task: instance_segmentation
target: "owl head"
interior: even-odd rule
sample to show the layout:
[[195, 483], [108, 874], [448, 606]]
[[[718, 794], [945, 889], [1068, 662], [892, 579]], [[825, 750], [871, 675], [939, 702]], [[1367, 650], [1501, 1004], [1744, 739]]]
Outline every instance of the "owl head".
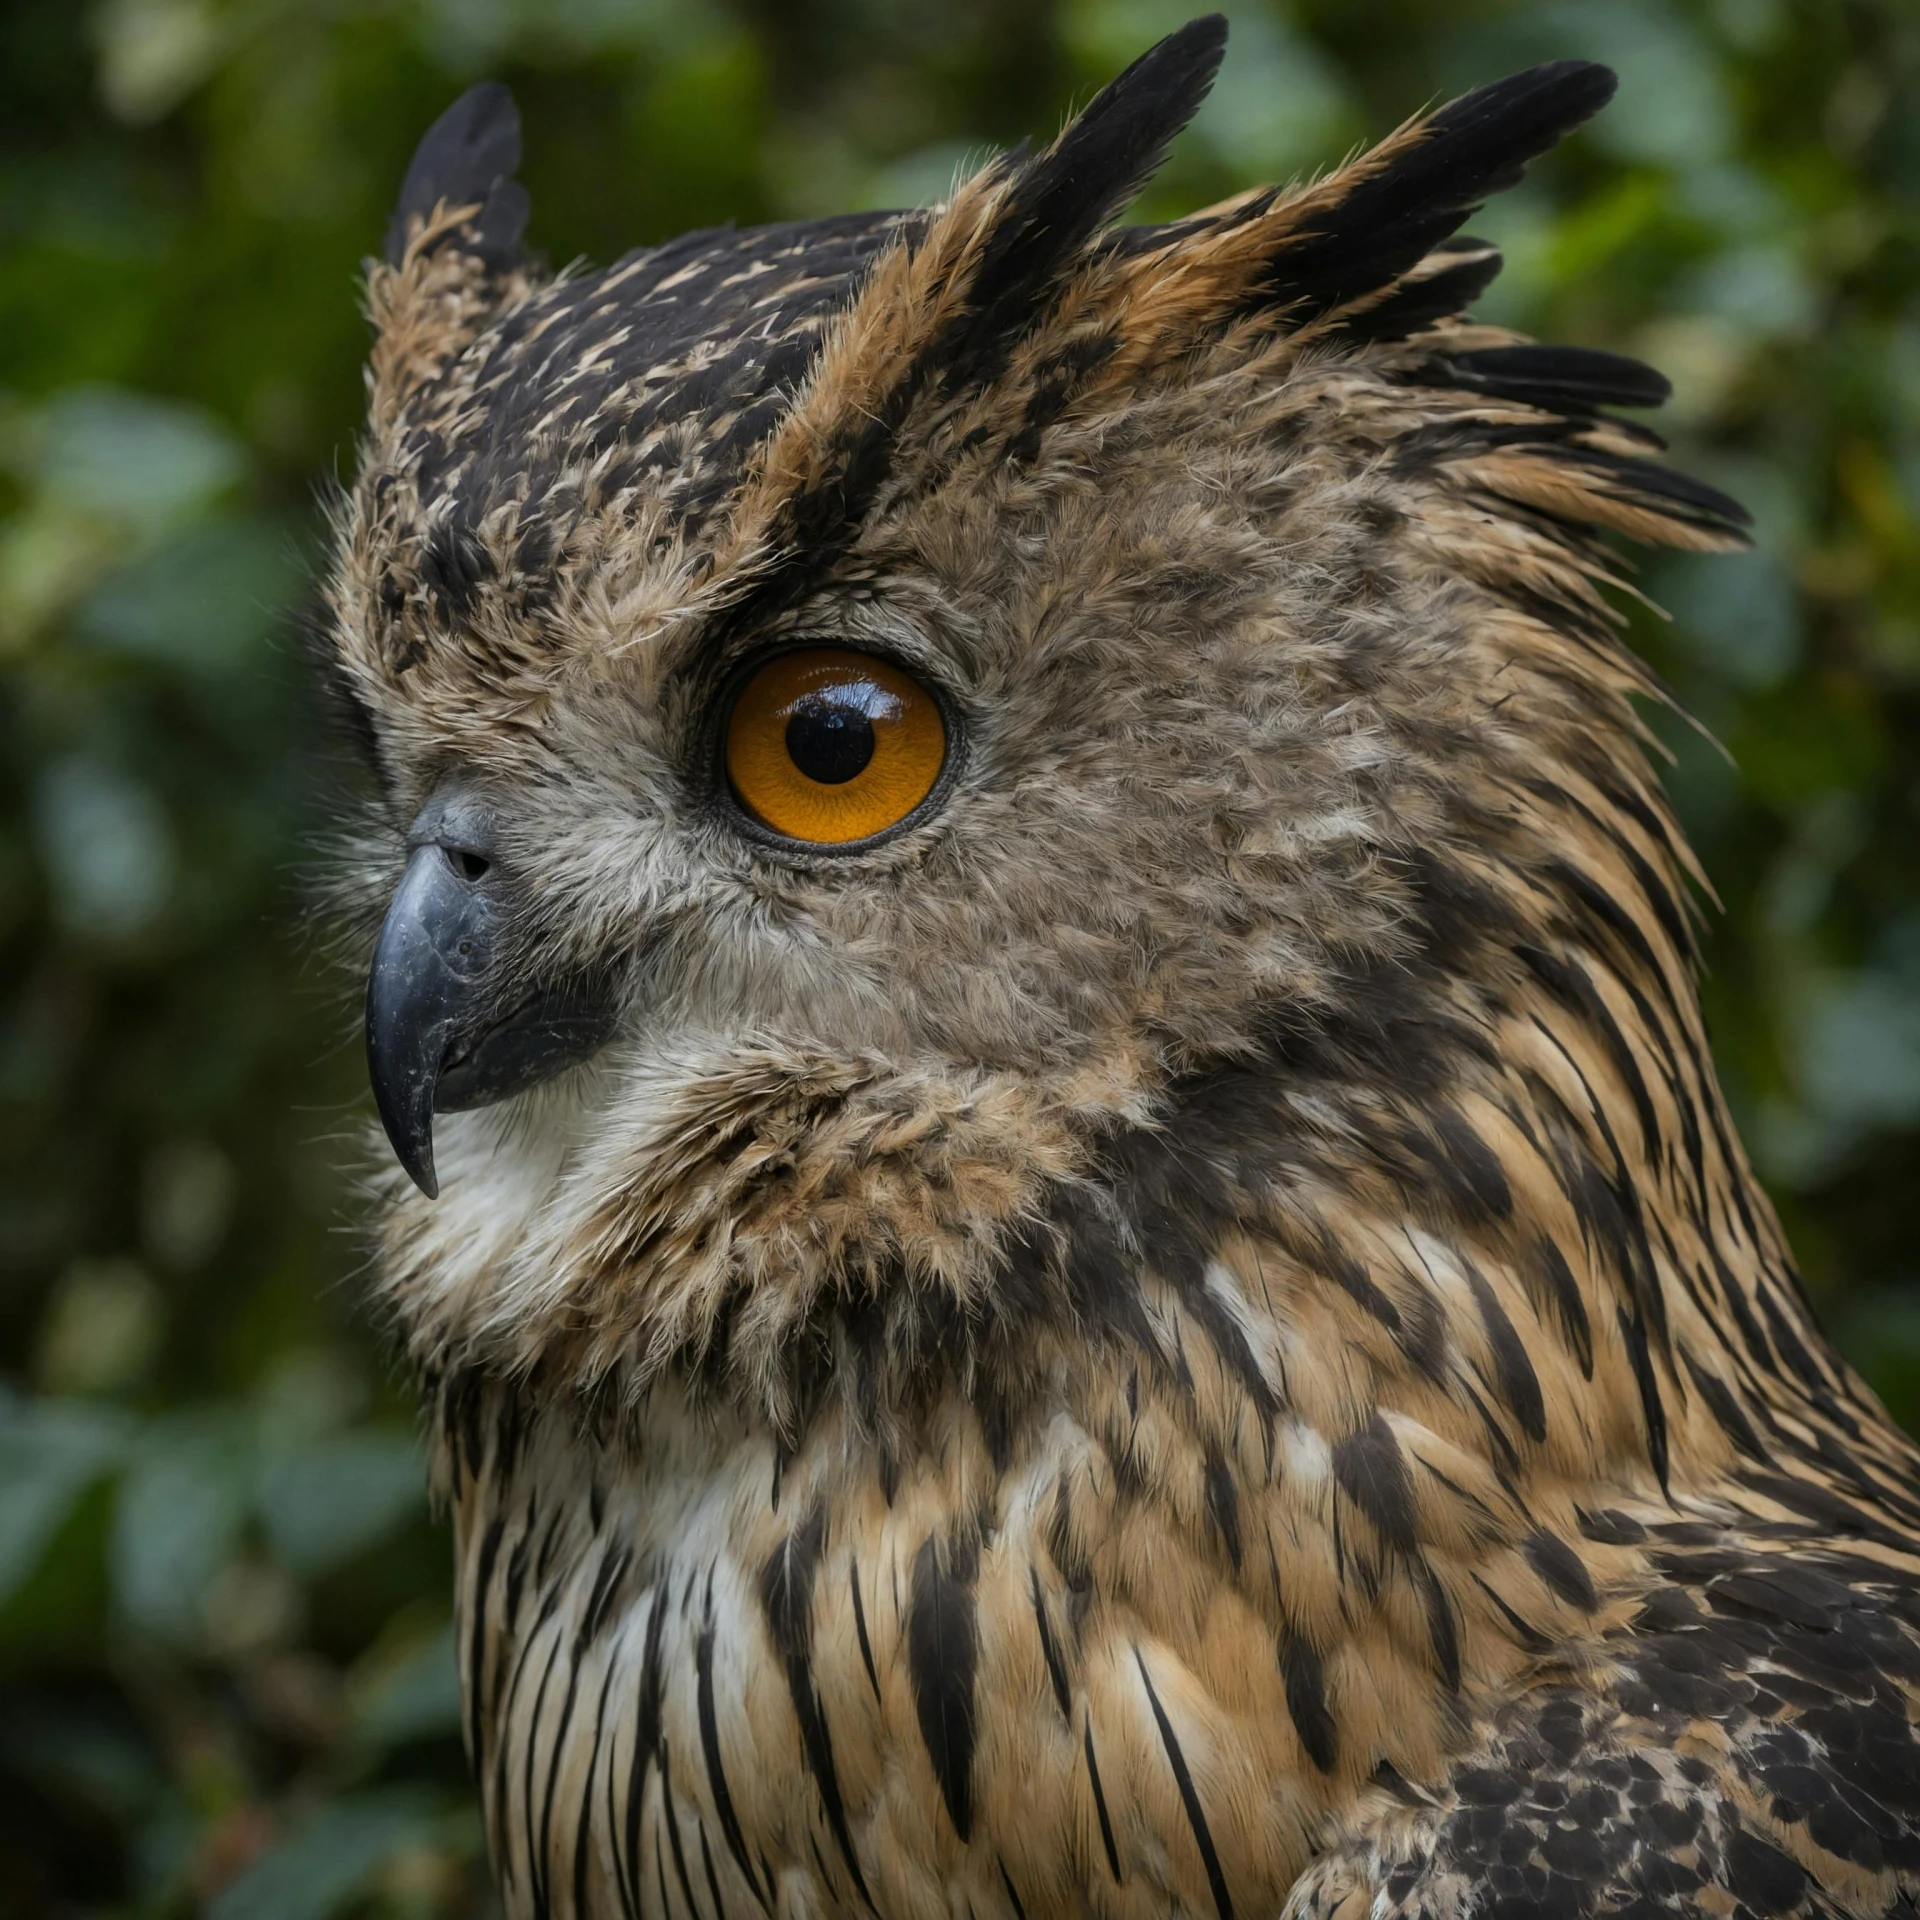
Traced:
[[338, 675], [365, 727], [380, 798], [356, 871], [382, 909], [366, 1005], [371, 1077], [398, 1170], [380, 1175], [388, 1283], [421, 1358], [641, 1390], [665, 1366], [707, 1365], [770, 1395], [785, 1357], [851, 1316], [962, 1341], [1000, 1322], [1049, 1259], [1038, 1223], [1067, 1191], [1093, 1209], [1117, 1143], [1178, 1123], [1175, 1090], [1214, 1075], [1285, 1092], [1246, 1178], [1278, 1179], [1296, 1139], [1361, 1138], [1367, 1101], [1418, 1100], [1469, 1061], [1486, 1012], [1580, 903], [1560, 878], [1569, 834], [1620, 834], [1677, 920], [1685, 857], [1639, 747], [1632, 698], [1650, 687], [1605, 602], [1610, 534], [1705, 549], [1737, 540], [1738, 507], [1655, 463], [1656, 437], [1605, 410], [1658, 403], [1660, 376], [1615, 355], [1538, 346], [1462, 317], [1499, 258], [1456, 232], [1478, 203], [1609, 98], [1611, 73], [1572, 61], [1521, 72], [1415, 121], [1309, 186], [1255, 190], [1165, 227], [1113, 224], [1211, 84], [1227, 29], [1208, 17], [1151, 49], [1041, 151], [993, 160], [932, 209], [691, 234], [592, 271], [545, 272], [523, 249], [516, 116], [502, 88], [471, 91], [425, 137], [371, 279], [370, 419], [331, 574]]

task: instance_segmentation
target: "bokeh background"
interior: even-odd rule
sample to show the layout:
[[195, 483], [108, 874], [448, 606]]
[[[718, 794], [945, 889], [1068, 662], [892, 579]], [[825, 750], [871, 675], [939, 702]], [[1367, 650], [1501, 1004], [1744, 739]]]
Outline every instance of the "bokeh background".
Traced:
[[[483, 1914], [492, 1910], [455, 1727], [447, 1542], [426, 1508], [408, 1391], [361, 1307], [352, 1177], [367, 1125], [351, 982], [332, 970], [310, 912], [313, 862], [345, 778], [302, 653], [326, 491], [351, 462], [364, 342], [355, 286], [416, 136], [473, 79], [509, 79], [524, 109], [536, 241], [553, 259], [606, 258], [689, 227], [934, 199], [969, 154], [1039, 131], [1187, 11], [1175, 0], [10, 0], [0, 21], [0, 1576], [0, 1910], [21, 1916], [210, 1914], [217, 1920]], [[1709, 1010], [1728, 1092], [1837, 1338], [1905, 1421], [1920, 1422], [1920, 10], [1909, 0], [1245, 0], [1222, 81], [1150, 196], [1155, 215], [1326, 163], [1425, 102], [1545, 56], [1594, 56], [1623, 74], [1613, 110], [1475, 223], [1510, 259], [1483, 311], [1551, 337], [1643, 354], [1677, 382], [1667, 421], [1682, 459], [1752, 505], [1759, 544], [1746, 558], [1649, 562], [1643, 582], [1674, 623], [1635, 610], [1636, 635], [1719, 746], [1663, 717], [1678, 802], [1722, 897], [1707, 932]]]

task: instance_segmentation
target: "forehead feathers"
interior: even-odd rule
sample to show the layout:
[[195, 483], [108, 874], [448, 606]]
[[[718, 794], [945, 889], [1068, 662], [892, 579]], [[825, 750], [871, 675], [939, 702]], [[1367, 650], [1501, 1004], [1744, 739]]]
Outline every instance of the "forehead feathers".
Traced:
[[[996, 159], [933, 210], [690, 235], [595, 273], [544, 279], [521, 250], [517, 121], [503, 88], [476, 88], [429, 133], [405, 183], [384, 259], [372, 268], [371, 433], [347, 516], [335, 591], [348, 679], [389, 716], [494, 729], [536, 726], [555, 671], [583, 647], [632, 644], [685, 620], [765, 622], [819, 590], [890, 502], [925, 496], [966, 472], [1038, 462], [1055, 427], [1125, 412], [1149, 392], [1238, 368], [1269, 384], [1305, 360], [1347, 362], [1407, 393], [1404, 458], [1576, 544], [1593, 525], [1687, 545], [1723, 544], [1739, 513], [1732, 503], [1644, 461], [1652, 437], [1597, 414], [1601, 405], [1657, 401], [1665, 383], [1607, 355], [1519, 347], [1447, 327], [1498, 268], [1492, 249], [1453, 237], [1472, 209], [1611, 95], [1612, 74], [1586, 63], [1558, 62], [1498, 82], [1412, 123], [1324, 179], [1295, 191], [1260, 190], [1165, 228], [1110, 226], [1204, 97], [1225, 46], [1225, 23], [1198, 20], [1142, 57], [1040, 153]], [[1368, 431], [1391, 441], [1397, 425], [1377, 403]]]
[[690, 234], [661, 247], [635, 251], [602, 273], [567, 278], [531, 292], [485, 330], [463, 357], [459, 380], [435, 395], [442, 409], [414, 429], [404, 452], [426, 508], [446, 511], [427, 556], [449, 590], [457, 590], [464, 558], [459, 548], [499, 508], [515, 504], [524, 527], [545, 521], [556, 531], [600, 500], [646, 491], [669, 504], [682, 525], [693, 528], [737, 485], [743, 464], [769, 435], [817, 355], [822, 328], [846, 303], [859, 274], [900, 225], [898, 215], [864, 215], [783, 226]]

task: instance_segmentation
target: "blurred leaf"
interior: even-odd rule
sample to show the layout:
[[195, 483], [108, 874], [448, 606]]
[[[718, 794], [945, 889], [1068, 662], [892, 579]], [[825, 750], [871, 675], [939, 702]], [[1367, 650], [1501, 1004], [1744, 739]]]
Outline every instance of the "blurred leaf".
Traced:
[[188, 531], [143, 560], [108, 578], [89, 598], [76, 617], [77, 637], [103, 646], [213, 674], [230, 674], [244, 667], [247, 655], [276, 627], [303, 586], [303, 569], [285, 528], [269, 518], [256, 516], [215, 521]]
[[130, 1422], [110, 1409], [54, 1400], [22, 1401], [0, 1390], [0, 1598], [4, 1598], [32, 1571], [49, 1540], [86, 1488], [116, 1463], [129, 1437]]
[[1809, 331], [1817, 319], [1817, 292], [1791, 253], [1783, 246], [1757, 244], [1721, 253], [1704, 264], [1678, 288], [1678, 298], [1686, 306], [1722, 319], [1748, 335], [1795, 338]]
[[203, 1265], [217, 1249], [231, 1220], [235, 1200], [236, 1176], [231, 1158], [212, 1142], [190, 1138], [162, 1141], [149, 1155], [141, 1171], [141, 1221], [143, 1236], [159, 1261], [175, 1271], [188, 1271]]
[[275, 1556], [302, 1578], [316, 1577], [365, 1550], [425, 1505], [425, 1469], [419, 1448], [409, 1436], [362, 1431], [334, 1436], [299, 1450], [269, 1455], [262, 1467], [260, 1494], [261, 1515]]
[[27, 467], [43, 488], [58, 500], [151, 533], [188, 522], [208, 503], [235, 486], [245, 470], [245, 456], [231, 434], [203, 410], [126, 391], [82, 387], [58, 395], [49, 403], [34, 429]]
[[437, 1824], [432, 1806], [417, 1795], [397, 1794], [344, 1797], [326, 1806], [290, 1838], [266, 1853], [209, 1904], [206, 1920], [324, 1920], [342, 1909], [379, 1867], [403, 1849], [433, 1837]]
[[246, 1438], [231, 1420], [185, 1420], [153, 1427], [135, 1453], [119, 1490], [111, 1552], [117, 1602], [127, 1618], [138, 1626], [174, 1640], [191, 1640], [198, 1627], [202, 1598], [235, 1541], [246, 1514], [254, 1468]]
[[1911, 1289], [1881, 1287], [1868, 1290], [1847, 1304], [1836, 1328], [1870, 1386], [1892, 1405], [1912, 1405], [1920, 1400], [1920, 1297]]
[[443, 1736], [459, 1730], [461, 1705], [454, 1630], [450, 1623], [390, 1667], [366, 1693], [356, 1719], [357, 1735], [370, 1746], [384, 1748], [417, 1739]]
[[164, 810], [149, 788], [124, 770], [90, 754], [77, 752], [44, 767], [36, 795], [38, 821], [55, 896], [67, 926], [84, 935], [111, 940], [131, 937], [156, 919], [167, 903], [175, 872], [175, 845]]
[[1751, 791], [1792, 820], [1810, 804], [1832, 794], [1857, 790], [1883, 778], [1889, 746], [1878, 709], [1859, 686], [1836, 682], [1810, 688], [1785, 682], [1759, 692], [1741, 706], [1736, 723], [1727, 728], [1727, 741]]
[[53, 619], [96, 578], [101, 565], [103, 540], [101, 528], [39, 502], [0, 526], [0, 653], [18, 646]]
[[106, 1723], [101, 1715], [80, 1710], [57, 1716], [45, 1710], [25, 1713], [0, 1728], [0, 1750], [18, 1759], [30, 1756], [40, 1774], [99, 1807], [125, 1817], [136, 1817], [151, 1804], [162, 1782], [152, 1755], [124, 1727]]
[[1804, 1009], [1800, 1043], [1802, 1080], [1810, 1098], [1830, 1117], [1857, 1124], [1908, 1123], [1920, 1118], [1920, 990], [1884, 975], [1865, 972], [1824, 979], [1810, 990]]
[[983, 157], [983, 150], [960, 142], [940, 142], [909, 154], [874, 173], [860, 197], [875, 208], [928, 206], [947, 199], [957, 181], [974, 169]]
[[1759, 551], [1715, 556], [1673, 555], [1648, 568], [1647, 591], [1673, 616], [1676, 641], [1733, 686], [1760, 688], [1776, 685], [1792, 671], [1801, 656], [1803, 634], [1794, 581], [1783, 559], [1773, 552]]
[[1325, 164], [1357, 130], [1345, 84], [1336, 68], [1314, 45], [1263, 8], [1244, 6], [1230, 10], [1232, 51], [1194, 122], [1194, 137], [1209, 147], [1223, 164], [1250, 179], [1279, 179]]
[[1484, 79], [1503, 66], [1556, 57], [1598, 60], [1619, 72], [1621, 87], [1609, 110], [1594, 122], [1588, 137], [1623, 160], [1687, 169], [1706, 165], [1723, 156], [1733, 137], [1733, 119], [1723, 72], [1711, 49], [1681, 9], [1651, 0], [1548, 0], [1548, 4], [1513, 10], [1471, 39], [1488, 70], [1478, 76]]
[[1547, 305], [1562, 290], [1608, 272], [1619, 255], [1639, 242], [1661, 219], [1667, 199], [1664, 183], [1650, 174], [1631, 174], [1614, 182], [1557, 217], [1522, 190], [1498, 203], [1483, 226], [1500, 244], [1506, 264], [1479, 309], [1496, 323], [1544, 329], [1549, 323]]
[[227, 37], [215, 7], [206, 0], [108, 0], [98, 13], [95, 29], [101, 56], [100, 86], [109, 107], [123, 119], [138, 122], [154, 119], [169, 110], [206, 78], [216, 64]]
[[133, 1260], [76, 1261], [58, 1281], [43, 1319], [36, 1372], [40, 1386], [56, 1394], [96, 1393], [129, 1387], [146, 1372], [155, 1354], [164, 1320], [165, 1303], [154, 1281]]

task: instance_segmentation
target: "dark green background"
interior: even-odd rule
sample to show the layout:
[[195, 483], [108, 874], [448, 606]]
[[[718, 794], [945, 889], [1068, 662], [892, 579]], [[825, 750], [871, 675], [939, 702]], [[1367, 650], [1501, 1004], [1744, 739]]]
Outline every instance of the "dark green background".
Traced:
[[[307, 901], [346, 765], [316, 717], [300, 629], [326, 488], [351, 462], [364, 342], [355, 282], [418, 132], [473, 78], [504, 76], [523, 102], [537, 245], [601, 260], [686, 227], [936, 198], [967, 154], [1038, 131], [1184, 14], [1162, 0], [820, 0], [727, 6], [711, 0], [12, 0], [0, 25], [0, 1427], [0, 1908], [25, 1915], [196, 1913], [232, 1920], [485, 1912], [476, 1826], [454, 1732], [446, 1541], [425, 1515], [407, 1391], [360, 1309], [352, 1182], [367, 1123], [350, 979], [331, 967]], [[1225, 77], [1151, 195], [1157, 214], [1328, 162], [1432, 98], [1551, 54], [1604, 58], [1624, 76], [1615, 108], [1474, 225], [1510, 253], [1486, 312], [1553, 337], [1644, 354], [1673, 375], [1679, 456], [1751, 503], [1760, 543], [1748, 558], [1649, 562], [1644, 582], [1677, 622], [1634, 614], [1639, 638], [1732, 759], [1662, 716], [1679, 802], [1724, 903], [1709, 930], [1709, 1009], [1729, 1094], [1832, 1327], [1904, 1420], [1920, 1420], [1920, 253], [1920, 11], [1908, 0], [1560, 0], [1521, 6], [1419, 0], [1255, 1], [1239, 9]]]

